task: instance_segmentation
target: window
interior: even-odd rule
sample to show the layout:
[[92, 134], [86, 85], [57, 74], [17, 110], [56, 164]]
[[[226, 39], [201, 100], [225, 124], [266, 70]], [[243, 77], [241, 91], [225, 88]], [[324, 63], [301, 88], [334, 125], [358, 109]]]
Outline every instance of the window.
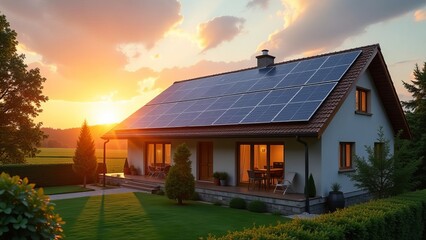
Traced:
[[357, 88], [356, 91], [356, 112], [364, 113], [368, 113], [369, 109], [368, 110], [368, 105], [369, 91], [365, 89]]
[[248, 170], [253, 170], [266, 171], [268, 168], [268, 161], [269, 163], [269, 170], [272, 178], [276, 175], [281, 179], [284, 172], [285, 163], [284, 154], [285, 149], [284, 144], [280, 143], [242, 143], [238, 144], [239, 152], [239, 183], [247, 183], [249, 179], [248, 176]]
[[171, 144], [167, 143], [148, 143], [147, 146], [147, 161], [148, 165], [152, 165], [154, 166], [164, 164], [170, 164], [171, 162]]
[[374, 145], [374, 155], [376, 159], [383, 159], [385, 157], [384, 154], [384, 143], [382, 142], [375, 142]]
[[353, 155], [354, 143], [350, 142], [341, 142], [340, 145], [340, 154], [339, 165], [339, 169], [352, 169], [352, 159]]

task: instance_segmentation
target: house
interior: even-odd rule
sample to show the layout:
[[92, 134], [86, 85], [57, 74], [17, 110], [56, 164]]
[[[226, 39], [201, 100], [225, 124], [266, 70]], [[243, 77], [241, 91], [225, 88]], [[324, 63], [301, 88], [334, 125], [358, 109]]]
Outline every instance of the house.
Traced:
[[289, 172], [297, 172], [292, 189], [297, 193], [303, 193], [307, 171], [313, 175], [315, 182], [318, 196], [327, 196], [332, 183], [339, 182], [347, 198], [365, 193], [355, 187], [348, 175], [356, 169], [353, 163], [353, 154], [366, 157], [365, 145], [375, 145], [379, 147], [381, 143], [376, 142], [378, 129], [382, 127], [386, 138], [393, 144], [393, 137], [402, 129], [402, 137], [410, 139], [410, 131], [382, 54], [379, 45], [370, 45], [357, 48], [274, 64], [274, 58], [265, 50], [257, 59], [258, 63], [256, 67], [176, 82], [148, 103], [104, 135], [103, 139], [128, 139], [128, 162], [140, 169], [142, 174], [148, 174], [148, 166], [161, 163], [168, 164], [172, 163], [173, 150], [184, 141], [190, 148], [193, 174], [198, 182], [212, 182], [213, 173], [217, 171], [226, 171], [230, 177], [229, 182], [230, 186], [240, 186], [248, 183], [248, 169], [265, 169], [269, 172], [273, 169], [281, 168], [285, 175]]

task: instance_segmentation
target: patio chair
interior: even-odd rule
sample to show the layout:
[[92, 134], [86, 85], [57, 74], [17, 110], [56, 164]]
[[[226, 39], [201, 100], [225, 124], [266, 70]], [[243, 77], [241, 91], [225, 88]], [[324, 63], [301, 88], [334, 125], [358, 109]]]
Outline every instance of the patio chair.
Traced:
[[264, 184], [266, 189], [266, 179], [264, 175], [260, 172], [252, 170], [247, 170], [249, 178], [248, 191], [250, 188], [250, 184], [253, 183], [254, 183], [256, 187], [256, 183], [258, 183], [259, 187], [259, 189], [261, 188], [262, 184]]
[[159, 174], [159, 172], [158, 172], [156, 167], [152, 165], [148, 165], [148, 176], [153, 177]]
[[274, 193], [279, 189], [277, 188], [282, 188], [283, 194], [284, 196], [286, 192], [292, 185], [296, 174], [295, 172], [289, 172], [286, 174], [286, 178], [283, 179], [279, 181], [278, 182], [275, 186]]
[[164, 179], [167, 175], [171, 167], [171, 165], [165, 165], [164, 169], [163, 167], [159, 174], [159, 177], [164, 177]]

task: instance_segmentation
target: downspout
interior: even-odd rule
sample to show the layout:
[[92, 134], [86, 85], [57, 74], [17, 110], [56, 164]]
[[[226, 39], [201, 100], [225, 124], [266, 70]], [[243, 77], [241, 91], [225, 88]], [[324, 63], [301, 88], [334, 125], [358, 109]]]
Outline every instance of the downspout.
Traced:
[[309, 193], [308, 174], [309, 176], [309, 161], [308, 146], [306, 142], [302, 140], [301, 140], [299, 136], [296, 136], [296, 139], [298, 142], [303, 144], [305, 149], [305, 212], [310, 213]]
[[107, 139], [104, 143], [103, 154], [103, 186], [105, 189], [106, 183], [106, 145], [110, 140], [111, 139]]

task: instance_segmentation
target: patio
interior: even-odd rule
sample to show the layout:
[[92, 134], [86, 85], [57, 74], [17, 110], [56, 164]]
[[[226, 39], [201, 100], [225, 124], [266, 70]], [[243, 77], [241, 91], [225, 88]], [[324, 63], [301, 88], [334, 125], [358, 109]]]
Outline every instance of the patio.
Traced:
[[[244, 199], [248, 202], [258, 200], [267, 204], [269, 212], [279, 212], [285, 215], [290, 215], [303, 213], [305, 210], [305, 197], [303, 194], [291, 193], [289, 190], [284, 196], [281, 192], [273, 193], [274, 188], [270, 188], [266, 190], [262, 189], [248, 189], [247, 185], [239, 186], [217, 186], [210, 182], [196, 181], [195, 191], [200, 195], [201, 200], [213, 203], [219, 202], [225, 205], [229, 205], [230, 199], [238, 197]], [[120, 185], [120, 186], [140, 189], [148, 192], [152, 192], [159, 189], [164, 189], [164, 178], [135, 175], [125, 175], [122, 173], [108, 173], [106, 176], [106, 183]], [[325, 198], [316, 197], [314, 198], [310, 198], [310, 213], [323, 213], [325, 210]], [[102, 175], [100, 175], [101, 181], [102, 179]]]

